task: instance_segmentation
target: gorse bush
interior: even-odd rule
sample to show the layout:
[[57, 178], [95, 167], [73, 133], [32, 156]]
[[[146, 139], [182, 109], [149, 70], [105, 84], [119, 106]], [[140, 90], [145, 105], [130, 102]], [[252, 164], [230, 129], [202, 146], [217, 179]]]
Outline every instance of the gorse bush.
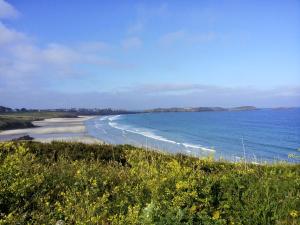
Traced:
[[267, 165], [236, 164], [225, 162], [216, 162], [209, 159], [199, 159], [182, 155], [173, 155], [144, 150], [126, 145], [121, 146], [103, 145], [90, 145], [75, 143], [54, 142], [50, 144], [44, 144], [32, 142], [2, 142], [0, 146], [0, 224], [55, 224], [59, 221], [68, 224], [252, 224], [299, 224], [300, 194], [300, 165], [281, 164]]

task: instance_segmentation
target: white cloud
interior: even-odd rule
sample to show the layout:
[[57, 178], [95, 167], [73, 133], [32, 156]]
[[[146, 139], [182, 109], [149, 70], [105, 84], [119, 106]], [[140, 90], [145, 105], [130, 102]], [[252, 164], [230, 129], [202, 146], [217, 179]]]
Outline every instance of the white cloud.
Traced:
[[77, 46], [77, 50], [80, 51], [90, 53], [97, 53], [113, 49], [113, 46], [105, 42], [101, 41], [90, 41], [88, 42], [80, 42]]
[[[28, 91], [24, 91], [20, 99], [20, 91], [16, 89], [6, 90], [0, 90], [0, 105], [5, 105], [15, 107], [55, 108], [62, 107], [108, 107], [130, 109], [137, 109], [163, 107], [188, 107], [211, 106], [231, 107], [235, 106], [250, 105], [259, 107], [300, 106], [300, 86], [279, 87], [271, 89], [260, 89], [248, 87], [234, 87], [214, 86], [199, 84], [171, 84], [150, 84], [135, 86], [124, 90], [118, 88], [119, 92], [114, 91], [100, 92], [70, 93], [65, 93], [35, 89]], [[142, 90], [142, 86], [149, 89], [145, 91]], [[289, 90], [289, 94], [285, 95], [287, 90]], [[191, 89], [190, 92], [182, 91]]]
[[171, 46], [176, 43], [182, 42], [183, 43], [191, 44], [204, 43], [212, 41], [216, 39], [217, 37], [216, 33], [210, 31], [208, 32], [198, 33], [194, 33], [188, 32], [184, 30], [177, 30], [179, 31], [170, 32], [163, 35], [161, 37], [159, 40], [159, 43], [164, 46]]
[[171, 45], [180, 40], [183, 40], [186, 35], [186, 32], [182, 30], [180, 30], [178, 31], [172, 32], [165, 34], [160, 38], [159, 42], [163, 45], [167, 46]]
[[4, 0], [0, 0], [0, 19], [6, 19], [15, 18], [19, 16], [19, 12], [11, 5], [5, 1]]
[[[101, 67], [109, 67], [113, 69], [130, 69], [134, 67], [134, 65], [113, 60], [108, 57], [103, 55], [104, 50], [113, 49], [110, 45], [104, 42], [98, 41], [80, 43], [72, 46], [63, 45], [58, 43], [47, 43], [43, 46], [40, 46], [35, 43], [31, 37], [24, 33], [20, 32], [8, 27], [0, 21], [0, 81], [2, 84], [7, 84], [7, 88], [11, 88], [9, 85], [17, 86], [15, 85], [20, 84], [15, 80], [22, 80], [24, 85], [34, 79], [36, 84], [38, 80], [50, 79], [54, 77], [56, 78], [69, 76], [70, 77], [86, 74], [83, 68], [79, 69], [80, 65], [88, 65], [92, 64]], [[141, 43], [137, 37], [124, 41], [124, 48], [138, 47]]]
[[94, 41], [92, 42], [84, 42], [79, 44], [78, 49], [79, 51], [88, 52], [100, 52], [112, 49], [112, 46], [105, 42], [98, 41]]
[[168, 6], [166, 3], [162, 3], [154, 7], [146, 6], [143, 4], [138, 4], [136, 7], [136, 18], [134, 22], [128, 27], [127, 32], [130, 34], [134, 34], [142, 32], [146, 27], [149, 22], [151, 22], [151, 20], [156, 19], [165, 15], [168, 13]]
[[141, 20], [138, 20], [128, 28], [128, 33], [136, 33], [142, 31], [144, 29], [145, 23], [144, 21], [140, 19]]
[[44, 57], [45, 62], [52, 63], [50, 64], [64, 65], [76, 62], [78, 62], [82, 56], [81, 57], [80, 53], [66, 46], [54, 43], [47, 45], [47, 48], [41, 50], [41, 56]]
[[[10, 19], [18, 17], [19, 13], [15, 8], [4, 0], [0, 0], [0, 78], [1, 88], [8, 90], [15, 88], [29, 88], [33, 85], [43, 86], [53, 79], [77, 76], [85, 76], [88, 72], [83, 65], [94, 65], [100, 67], [109, 67], [113, 69], [131, 69], [134, 65], [127, 63], [122, 63], [103, 55], [103, 50], [113, 50], [112, 46], [104, 42], [100, 41], [84, 42], [68, 46], [57, 43], [46, 43], [42, 46], [37, 44], [31, 36], [7, 26], [3, 21], [5, 19]], [[126, 48], [137, 47], [142, 43], [136, 38], [125, 40], [124, 45]]]
[[20, 32], [18, 32], [12, 29], [7, 28], [0, 20], [0, 46], [4, 46], [5, 45], [15, 43], [13, 42], [23, 41], [27, 39], [26, 35]]
[[213, 87], [213, 86], [198, 84], [177, 83], [176, 83], [163, 83], [159, 84], [148, 84], [140, 85], [136, 87], [129, 87], [129, 89], [142, 92], [145, 93], [151, 93], [149, 94], [158, 93], [176, 93], [190, 91], [201, 91], [214, 88]]
[[[236, 104], [237, 105], [257, 105], [265, 107], [270, 106], [299, 106], [300, 102], [300, 86], [279, 86], [271, 88], [261, 88], [245, 86], [224, 86], [199, 84], [179, 83], [160, 83], [156, 84], [144, 84], [128, 87], [124, 87], [122, 95], [126, 96], [127, 95], [134, 96], [138, 93], [139, 96], [149, 97], [171, 98], [178, 99], [178, 103], [187, 106], [197, 106], [197, 102], [200, 102], [198, 106], [204, 105], [227, 106]], [[175, 101], [173, 106], [178, 106]], [[179, 102], [181, 98], [182, 102]]]
[[190, 41], [196, 43], [200, 43], [209, 42], [215, 40], [217, 37], [216, 33], [212, 32], [209, 32], [205, 33], [195, 34], [188, 37]]
[[138, 37], [129, 37], [131, 38], [127, 38], [123, 40], [121, 44], [122, 44], [122, 47], [126, 50], [136, 48], [140, 48], [142, 45], [142, 40]]

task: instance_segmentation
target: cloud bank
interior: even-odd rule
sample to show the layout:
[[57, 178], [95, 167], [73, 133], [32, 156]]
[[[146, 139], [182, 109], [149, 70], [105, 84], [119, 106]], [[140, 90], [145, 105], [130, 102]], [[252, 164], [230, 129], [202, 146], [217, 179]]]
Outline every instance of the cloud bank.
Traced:
[[0, 105], [6, 105], [16, 107], [57, 108], [80, 107], [94, 108], [95, 107], [108, 107], [128, 109], [143, 109], [161, 107], [186, 107], [209, 106], [213, 106], [230, 107], [246, 105], [253, 105], [259, 107], [300, 106], [300, 86], [292, 87], [279, 87], [266, 90], [261, 90], [256, 88], [246, 87], [225, 87], [195, 84], [149, 84], [145, 85], [140, 85], [124, 88], [120, 88], [120, 91], [98, 92], [70, 93], [47, 91], [41, 91], [25, 92], [19, 96], [19, 92], [14, 90], [2, 92], [0, 91], [1, 98]]

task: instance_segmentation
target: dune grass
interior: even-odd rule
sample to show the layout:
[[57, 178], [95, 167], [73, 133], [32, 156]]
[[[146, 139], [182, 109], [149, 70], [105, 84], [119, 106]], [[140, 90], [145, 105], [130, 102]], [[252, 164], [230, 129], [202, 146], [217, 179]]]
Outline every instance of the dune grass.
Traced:
[[282, 164], [256, 165], [239, 163], [217, 162], [210, 159], [201, 159], [180, 155], [165, 154], [152, 151], [148, 151], [127, 145], [118, 146], [106, 145], [90, 145], [75, 143], [54, 142], [50, 144], [45, 144], [33, 142], [2, 142], [0, 146], [0, 224], [53, 224], [57, 223], [74, 224], [226, 224], [299, 224], [300, 194], [300, 165]]

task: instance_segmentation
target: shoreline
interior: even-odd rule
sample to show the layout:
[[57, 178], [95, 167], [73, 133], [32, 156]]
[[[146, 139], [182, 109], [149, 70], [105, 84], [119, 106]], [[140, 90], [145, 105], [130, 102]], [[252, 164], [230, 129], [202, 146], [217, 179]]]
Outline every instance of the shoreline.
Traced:
[[21, 137], [27, 135], [33, 137], [35, 141], [43, 142], [45, 143], [49, 143], [52, 141], [56, 141], [79, 142], [91, 144], [94, 143], [102, 143], [104, 142], [87, 134], [86, 127], [84, 122], [95, 117], [96, 116], [79, 116], [76, 118], [53, 118], [35, 121], [32, 122], [35, 127], [31, 128], [17, 129], [11, 130], [7, 130], [0, 132], [0, 141], [10, 140], [12, 139]]

